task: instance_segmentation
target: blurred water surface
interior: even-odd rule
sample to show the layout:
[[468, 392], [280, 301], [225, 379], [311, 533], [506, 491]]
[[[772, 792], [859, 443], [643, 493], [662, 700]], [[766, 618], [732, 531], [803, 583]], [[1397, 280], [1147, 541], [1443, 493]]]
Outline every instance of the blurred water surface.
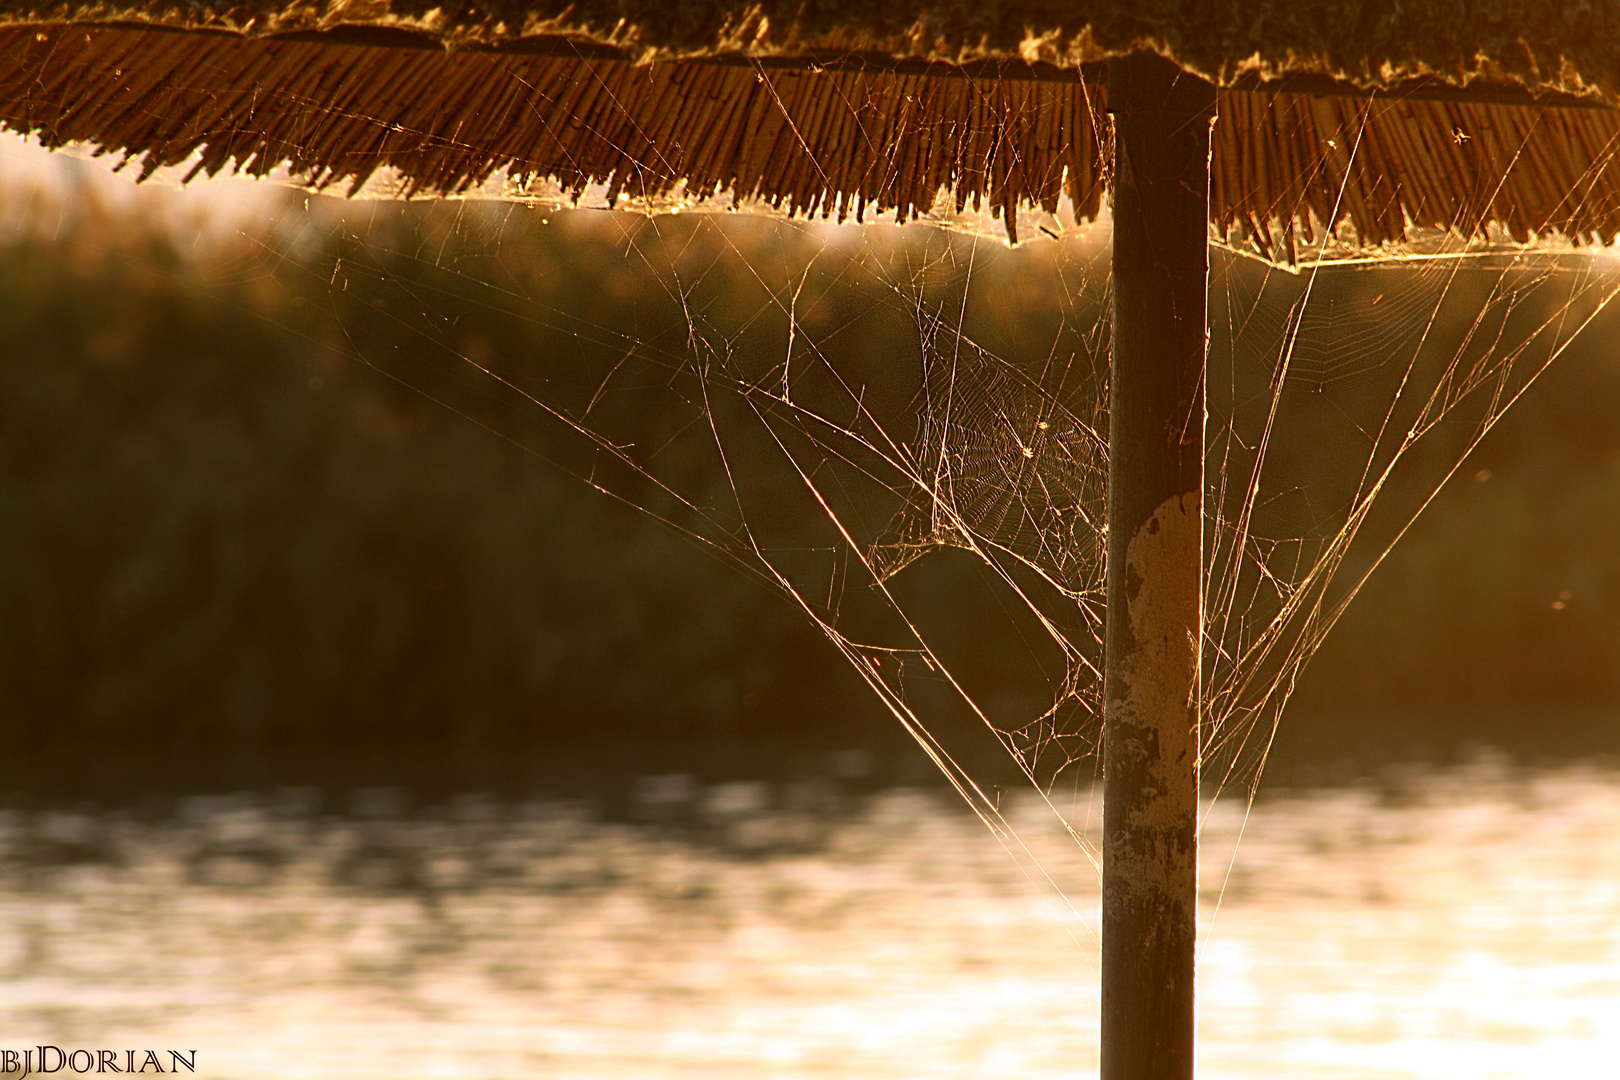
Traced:
[[[607, 824], [572, 803], [499, 804], [475, 796], [412, 810], [387, 791], [367, 793], [343, 816], [319, 815], [301, 794], [185, 801], [176, 814], [12, 812], [4, 816], [0, 924], [0, 1026], [6, 1046], [195, 1048], [201, 1077], [863, 1078], [1086, 1076], [1096, 1070], [1096, 868], [1036, 798], [1011, 798], [1008, 818], [1062, 895], [1008, 853], [982, 824], [933, 791], [890, 790], [856, 800], [831, 786], [699, 788], [678, 778], [651, 778], [641, 786], [642, 824]], [[1217, 802], [1206, 816], [1201, 993], [1201, 1077], [1484, 1077], [1613, 1076], [1620, 1067], [1620, 774], [1593, 767], [1527, 772], [1487, 763], [1464, 769], [1389, 774], [1383, 784], [1273, 795], [1246, 812], [1241, 797]], [[1101, 805], [1088, 790], [1062, 809], [1094, 842]]]

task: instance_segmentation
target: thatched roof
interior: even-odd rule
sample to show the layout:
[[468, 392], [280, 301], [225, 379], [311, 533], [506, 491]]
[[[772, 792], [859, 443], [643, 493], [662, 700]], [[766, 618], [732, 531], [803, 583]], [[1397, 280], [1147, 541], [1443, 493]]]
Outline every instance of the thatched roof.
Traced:
[[143, 159], [146, 169], [198, 158], [202, 171], [232, 165], [258, 174], [285, 165], [310, 184], [356, 186], [385, 166], [413, 193], [460, 193], [502, 170], [518, 182], [553, 177], [573, 191], [605, 183], [611, 196], [730, 192], [800, 213], [843, 216], [870, 207], [909, 217], [928, 210], [939, 192], [1006, 213], [1020, 203], [1054, 209], [1065, 190], [1081, 218], [1095, 216], [1106, 182], [1108, 123], [1099, 61], [1135, 47], [1152, 47], [1221, 84], [1211, 207], [1217, 222], [1282, 251], [1346, 217], [1364, 242], [1400, 239], [1413, 226], [1476, 232], [1495, 222], [1522, 240], [1533, 234], [1611, 240], [1620, 230], [1620, 112], [1620, 4], [1589, 3], [1564, 13], [1508, 0], [1380, 5], [1312, 0], [1223, 4], [978, 2], [923, 6], [848, 2], [734, 5], [695, 2], [480, 0], [441, 6], [422, 0], [110, 0], [94, 3], [0, 1], [0, 124], [57, 145], [76, 141]]
[[23, 25], [123, 22], [263, 36], [360, 28], [415, 33], [452, 48], [489, 47], [548, 37], [625, 50], [633, 60], [705, 57], [728, 52], [796, 56], [809, 52], [874, 54], [958, 63], [992, 56], [1073, 66], [1148, 44], [1218, 83], [1257, 66], [1269, 75], [1307, 70], [1365, 83], [1432, 72], [1458, 80], [1490, 72], [1547, 88], [1620, 87], [1620, 7], [1608, 0], [1563, 4], [1502, 0], [1224, 0], [932, 0], [449, 0], [0, 0], [0, 23]]

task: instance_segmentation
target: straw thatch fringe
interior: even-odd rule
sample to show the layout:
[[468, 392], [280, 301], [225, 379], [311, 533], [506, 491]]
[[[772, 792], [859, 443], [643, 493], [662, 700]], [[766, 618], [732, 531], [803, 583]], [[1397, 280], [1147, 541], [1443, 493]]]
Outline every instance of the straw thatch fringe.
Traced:
[[606, 184], [608, 196], [667, 197], [682, 183], [691, 198], [728, 192], [800, 215], [863, 219], [866, 210], [895, 211], [902, 222], [929, 210], [942, 189], [977, 208], [986, 203], [1014, 229], [1020, 202], [1056, 211], [1067, 175], [1069, 196], [1084, 217], [1096, 216], [1101, 196], [1091, 109], [1077, 74], [1068, 82], [1006, 82], [993, 78], [937, 78], [884, 71], [818, 71], [711, 64], [636, 65], [620, 60], [373, 48], [113, 29], [0, 30], [0, 124], [37, 134], [48, 146], [82, 142], [143, 159], [143, 175], [200, 154], [193, 171], [212, 174], [228, 165], [259, 175], [283, 164], [317, 189], [343, 182], [356, 191], [382, 166], [398, 169], [406, 194], [457, 194], [504, 168], [516, 184], [552, 177], [576, 196], [591, 184]]
[[[908, 220], [928, 211], [945, 191], [957, 207], [990, 205], [1016, 240], [1016, 207], [1031, 204], [1053, 212], [1066, 191], [1080, 220], [1096, 217], [1106, 183], [1108, 126], [1100, 87], [1073, 79], [1003, 80], [990, 75], [942, 78], [918, 71], [799, 69], [714, 63], [635, 64], [613, 58], [455, 52], [85, 27], [0, 28], [0, 123], [56, 146], [78, 141], [142, 160], [143, 174], [196, 157], [193, 172], [213, 173], [229, 165], [259, 175], [283, 165], [315, 189], [343, 183], [353, 192], [385, 165], [397, 171], [406, 194], [458, 194], [503, 169], [518, 186], [551, 177], [573, 194], [604, 184], [609, 200], [728, 193], [800, 215], [861, 219], [869, 208]], [[1610, 241], [1620, 230], [1620, 113], [1605, 110], [1224, 91], [1220, 97], [1212, 166], [1212, 217], [1222, 231], [1240, 230], [1270, 257], [1292, 260], [1299, 246], [1346, 222], [1366, 245], [1401, 240], [1413, 226], [1476, 234], [1496, 223], [1522, 242], [1534, 235]]]
[[1299, 243], [1313, 243], [1321, 232], [1348, 220], [1358, 242], [1369, 246], [1404, 240], [1412, 228], [1445, 230], [1465, 236], [1483, 236], [1494, 225], [1520, 243], [1552, 238], [1608, 244], [1620, 233], [1620, 112], [1604, 109], [1498, 105], [1473, 102], [1226, 93], [1220, 96], [1212, 174], [1213, 215], [1222, 230], [1236, 229], [1269, 256], [1293, 262]]

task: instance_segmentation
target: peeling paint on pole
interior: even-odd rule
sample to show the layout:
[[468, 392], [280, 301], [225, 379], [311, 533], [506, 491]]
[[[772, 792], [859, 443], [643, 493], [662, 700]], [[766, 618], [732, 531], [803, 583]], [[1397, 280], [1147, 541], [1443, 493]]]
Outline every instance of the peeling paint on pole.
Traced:
[[1201, 553], [1201, 502], [1196, 492], [1168, 498], [1130, 540], [1125, 561], [1127, 608], [1133, 648], [1121, 658], [1120, 696], [1109, 703], [1118, 763], [1141, 776], [1141, 791], [1114, 819], [1118, 842], [1110, 845], [1118, 872], [1106, 883], [1119, 902], [1128, 903], [1151, 896], [1179, 897], [1190, 883], [1196, 888], [1196, 819], [1188, 820], [1185, 790], [1189, 776], [1196, 786], [1198, 755], [1196, 682], [1190, 686], [1176, 675], [1197, 670], [1196, 623], [1188, 627], [1188, 613], [1200, 611], [1199, 579], [1184, 568], [1200, 565]]

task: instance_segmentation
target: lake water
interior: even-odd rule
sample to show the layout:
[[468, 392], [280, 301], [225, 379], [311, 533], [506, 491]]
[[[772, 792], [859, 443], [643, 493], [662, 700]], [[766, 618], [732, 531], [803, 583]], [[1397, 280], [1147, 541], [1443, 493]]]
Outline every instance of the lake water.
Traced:
[[[643, 785], [648, 812], [684, 822], [633, 826], [601, 823], [571, 804], [500, 806], [472, 797], [432, 812], [399, 813], [380, 792], [354, 816], [314, 816], [295, 797], [189, 801], [173, 819], [100, 814], [8, 814], [0, 822], [0, 1047], [197, 1049], [197, 1075], [213, 1078], [839, 1078], [1040, 1078], [1096, 1073], [1098, 878], [1089, 858], [1034, 798], [1010, 801], [1007, 814], [1050, 882], [1010, 855], [983, 825], [937, 794], [899, 789], [838, 807], [830, 789], [688, 788], [674, 780]], [[1217, 803], [1206, 817], [1200, 1016], [1200, 1077], [1520, 1078], [1620, 1076], [1620, 775], [1591, 767], [1528, 772], [1490, 766], [1392, 776], [1385, 784], [1263, 797], [1245, 820], [1242, 800]], [[1064, 810], [1093, 840], [1099, 806], [1089, 792]]]

